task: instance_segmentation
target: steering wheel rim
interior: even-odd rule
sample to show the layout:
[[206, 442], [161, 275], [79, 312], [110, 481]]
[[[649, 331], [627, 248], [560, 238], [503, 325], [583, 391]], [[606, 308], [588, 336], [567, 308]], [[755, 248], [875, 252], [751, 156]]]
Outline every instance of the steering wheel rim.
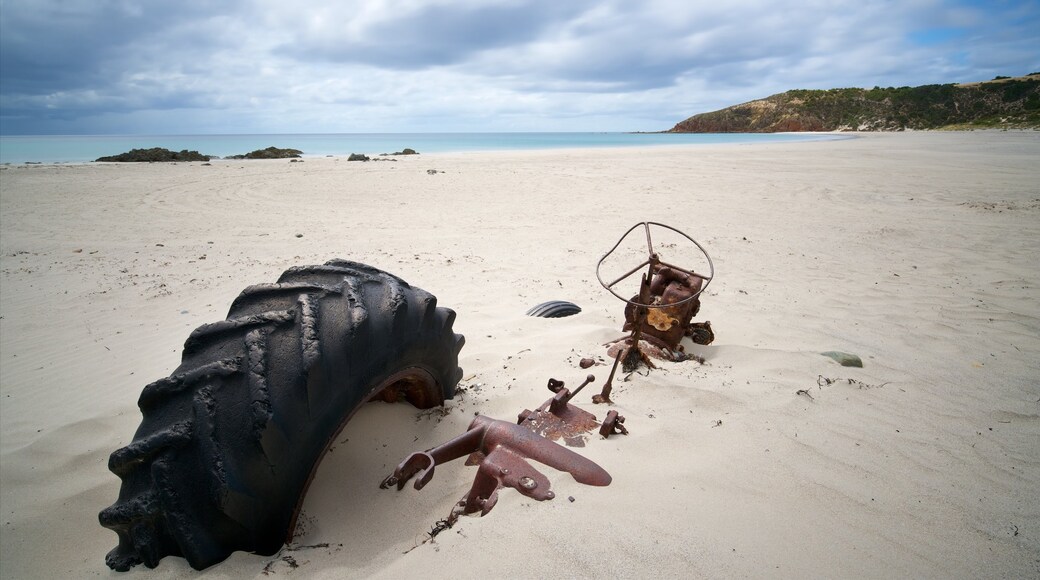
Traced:
[[[619, 299], [635, 307], [654, 308], [674, 307], [685, 304], [697, 298], [708, 286], [714, 277], [714, 266], [709, 254], [701, 244], [680, 230], [658, 222], [646, 221], [637, 223], [624, 233], [615, 245], [597, 261], [596, 275], [599, 282], [606, 290]], [[635, 274], [645, 267], [655, 262], [661, 265], [701, 279], [703, 283], [700, 290], [694, 294], [677, 302], [666, 304], [644, 304], [633, 299], [629, 299], [617, 293], [613, 287]], [[660, 260], [659, 256], [654, 252], [650, 226], [655, 226], [669, 230], [682, 236], [694, 244], [707, 260], [710, 273], [706, 276]], [[643, 262], [609, 284], [602, 279], [602, 266], [604, 262], [621, 244], [628, 236], [642, 225], [646, 234], [648, 258]]]

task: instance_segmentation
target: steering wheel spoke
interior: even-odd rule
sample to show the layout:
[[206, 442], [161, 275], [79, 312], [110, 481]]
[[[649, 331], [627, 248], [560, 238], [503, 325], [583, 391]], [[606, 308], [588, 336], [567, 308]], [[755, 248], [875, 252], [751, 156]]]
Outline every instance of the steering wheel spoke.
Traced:
[[[596, 275], [601, 285], [617, 298], [635, 307], [650, 308], [658, 308], [679, 306], [695, 299], [705, 289], [714, 277], [714, 267], [710, 257], [705, 249], [691, 237], [680, 231], [667, 225], [655, 222], [639, 222], [630, 228], [607, 253], [602, 256], [597, 264]], [[675, 303], [665, 304], [644, 304], [635, 299], [628, 299], [614, 290], [615, 286], [651, 264], [658, 266], [666, 267], [689, 276], [698, 278], [704, 282], [699, 291], [691, 296]], [[709, 274], [705, 275], [661, 260], [659, 256], [654, 250], [650, 226], [655, 226], [672, 231], [687, 239], [697, 248], [707, 261]], [[642, 226], [645, 233], [647, 254], [648, 258], [608, 284], [604, 281], [602, 275], [602, 267], [605, 261], [622, 243], [631, 233]]]
[[650, 264], [651, 260], [648, 259], [637, 266], [633, 268], [610, 284], [604, 285], [609, 289], [624, 280], [630, 277], [641, 269]]

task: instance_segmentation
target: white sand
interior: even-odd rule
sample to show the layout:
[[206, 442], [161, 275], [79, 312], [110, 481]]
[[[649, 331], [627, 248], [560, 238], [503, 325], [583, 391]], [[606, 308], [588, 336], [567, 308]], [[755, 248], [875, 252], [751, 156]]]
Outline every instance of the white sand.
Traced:
[[[191, 329], [223, 318], [233, 297], [248, 284], [275, 280], [285, 268], [340, 257], [373, 264], [427, 290], [459, 313], [455, 329], [468, 337], [461, 356], [466, 392], [439, 423], [406, 406], [370, 405], [347, 426], [341, 445], [325, 459], [307, 497], [299, 545], [328, 543], [330, 547], [289, 549], [274, 558], [238, 553], [200, 576], [389, 577], [559, 577], [1022, 578], [1040, 575], [1040, 133], [878, 133], [836, 142], [575, 151], [424, 155], [366, 164], [327, 159], [136, 165], [8, 166], [0, 172], [0, 578], [181, 577], [192, 571], [180, 557], [121, 576], [103, 564], [117, 537], [97, 524], [97, 513], [117, 499], [119, 479], [107, 470], [108, 454], [129, 442], [141, 419], [135, 403], [143, 385], [170, 374]], [[580, 356], [606, 357], [601, 343], [621, 335], [622, 305], [596, 283], [595, 263], [626, 229], [641, 220], [661, 221], [685, 231], [708, 247], [718, 269], [698, 319], [711, 321], [718, 337], [714, 345], [689, 347], [708, 361], [670, 364], [617, 385], [614, 397], [632, 435], [591, 441], [581, 452], [600, 463], [615, 479], [608, 488], [588, 488], [548, 469], [558, 499], [538, 504], [507, 488], [487, 518], [466, 518], [428, 543], [425, 534], [468, 489], [475, 468], [446, 464], [424, 491], [381, 491], [376, 484], [408, 453], [462, 433], [475, 411], [507, 420], [545, 400], [549, 376], [576, 384], [591, 370], [601, 385], [610, 367], [578, 368]], [[579, 316], [553, 320], [525, 317], [528, 307], [553, 298], [575, 301], [585, 309]], [[847, 369], [816, 353], [831, 349], [859, 354], [866, 367]], [[583, 392], [579, 404], [603, 416]]]

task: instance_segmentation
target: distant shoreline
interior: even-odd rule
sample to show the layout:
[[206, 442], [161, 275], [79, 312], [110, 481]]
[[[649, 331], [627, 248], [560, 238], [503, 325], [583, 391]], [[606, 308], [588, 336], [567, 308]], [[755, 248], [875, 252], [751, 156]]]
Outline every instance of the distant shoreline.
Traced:
[[421, 153], [448, 153], [529, 150], [626, 147], [631, 146], [690, 145], [729, 143], [789, 142], [835, 139], [839, 137], [825, 133], [783, 134], [692, 134], [601, 132], [519, 133], [396, 133], [374, 134], [267, 134], [243, 135], [0, 135], [0, 164], [39, 163], [89, 163], [103, 156], [116, 155], [130, 150], [160, 147], [175, 151], [187, 150], [221, 158], [271, 146], [301, 149], [305, 158], [332, 156], [347, 156], [353, 153], [376, 155], [412, 148]]

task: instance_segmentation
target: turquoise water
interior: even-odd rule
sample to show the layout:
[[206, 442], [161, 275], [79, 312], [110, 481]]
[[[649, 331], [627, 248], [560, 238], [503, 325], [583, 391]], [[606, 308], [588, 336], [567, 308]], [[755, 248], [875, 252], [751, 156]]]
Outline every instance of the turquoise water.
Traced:
[[222, 135], [120, 136], [0, 136], [0, 163], [55, 162], [89, 162], [103, 156], [119, 154], [136, 148], [161, 147], [176, 151], [187, 149], [221, 157], [245, 153], [270, 146], [299, 149], [307, 156], [346, 155], [353, 153], [376, 155], [411, 148], [421, 153], [640, 146], [735, 143], [762, 143], [833, 139], [832, 135], [806, 134], [742, 134], [580, 133], [461, 133], [331, 134]]

